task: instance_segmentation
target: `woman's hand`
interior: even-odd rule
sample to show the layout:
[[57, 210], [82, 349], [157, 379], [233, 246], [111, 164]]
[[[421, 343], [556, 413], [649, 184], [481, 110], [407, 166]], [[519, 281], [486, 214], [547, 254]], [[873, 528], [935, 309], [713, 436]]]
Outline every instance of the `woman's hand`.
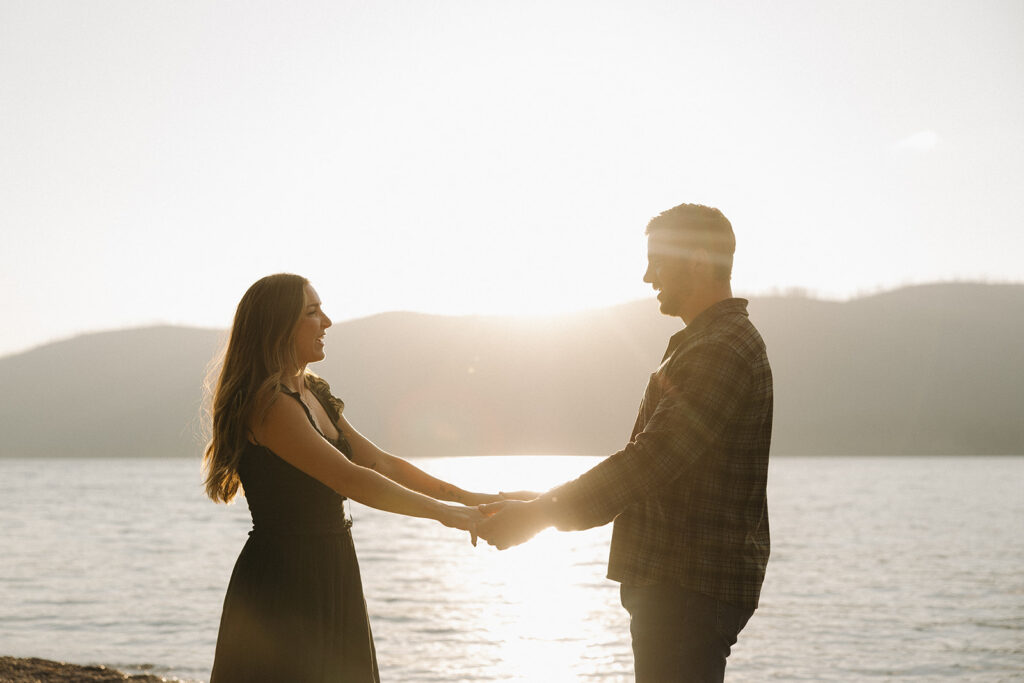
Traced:
[[482, 506], [482, 512], [489, 518], [479, 525], [480, 537], [490, 544], [502, 550], [525, 542], [547, 527], [552, 526], [551, 511], [551, 503], [542, 499], [528, 501], [508, 500], [497, 504]]
[[462, 504], [469, 506], [474, 506], [495, 503], [504, 500], [502, 494], [492, 494], [472, 492], [466, 492], [459, 497]]
[[468, 507], [460, 505], [443, 505], [441, 515], [437, 518], [441, 523], [449, 527], [469, 531], [472, 543], [475, 547], [477, 543], [477, 536], [476, 532], [477, 524], [481, 522], [486, 516], [476, 507]]

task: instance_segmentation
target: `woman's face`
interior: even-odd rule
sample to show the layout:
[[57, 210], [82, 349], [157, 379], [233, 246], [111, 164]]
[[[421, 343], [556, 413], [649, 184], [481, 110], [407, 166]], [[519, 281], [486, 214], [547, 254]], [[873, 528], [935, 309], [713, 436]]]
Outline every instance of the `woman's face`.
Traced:
[[325, 359], [324, 341], [323, 337], [327, 328], [331, 326], [332, 322], [321, 309], [321, 303], [318, 295], [311, 285], [307, 284], [304, 289], [304, 306], [300, 317], [295, 326], [293, 337], [296, 357], [301, 365], [319, 361]]

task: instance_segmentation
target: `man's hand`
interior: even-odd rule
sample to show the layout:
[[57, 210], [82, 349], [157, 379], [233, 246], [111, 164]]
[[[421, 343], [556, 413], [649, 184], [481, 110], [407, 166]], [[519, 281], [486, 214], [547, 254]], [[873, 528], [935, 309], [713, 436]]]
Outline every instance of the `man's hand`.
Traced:
[[526, 542], [542, 530], [553, 524], [548, 519], [546, 504], [538, 499], [527, 502], [508, 500], [501, 502], [483, 505], [478, 508], [488, 517], [477, 526], [477, 533], [479, 537], [501, 550]]

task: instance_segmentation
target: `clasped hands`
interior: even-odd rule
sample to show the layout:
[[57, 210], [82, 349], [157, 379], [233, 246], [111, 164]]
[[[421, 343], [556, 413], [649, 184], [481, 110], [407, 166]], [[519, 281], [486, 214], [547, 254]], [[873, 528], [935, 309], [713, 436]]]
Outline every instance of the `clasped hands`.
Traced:
[[476, 537], [501, 550], [526, 542], [550, 524], [546, 512], [545, 505], [539, 498], [540, 494], [530, 491], [517, 491], [513, 492], [500, 492], [500, 500], [476, 506], [483, 517], [471, 532], [475, 544]]

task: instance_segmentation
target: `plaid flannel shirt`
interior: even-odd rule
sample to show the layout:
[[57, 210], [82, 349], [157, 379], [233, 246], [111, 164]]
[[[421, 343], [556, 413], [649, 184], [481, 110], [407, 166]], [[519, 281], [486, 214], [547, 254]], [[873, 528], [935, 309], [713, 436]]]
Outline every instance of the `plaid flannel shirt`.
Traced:
[[747, 316], [745, 299], [728, 299], [711, 306], [671, 339], [661, 365], [649, 380], [629, 444], [578, 478], [547, 493], [557, 527], [564, 530], [591, 528], [615, 520], [607, 578], [631, 585], [676, 584], [741, 607], [756, 609], [770, 549], [766, 488], [773, 405], [772, 375], [762, 338]]

